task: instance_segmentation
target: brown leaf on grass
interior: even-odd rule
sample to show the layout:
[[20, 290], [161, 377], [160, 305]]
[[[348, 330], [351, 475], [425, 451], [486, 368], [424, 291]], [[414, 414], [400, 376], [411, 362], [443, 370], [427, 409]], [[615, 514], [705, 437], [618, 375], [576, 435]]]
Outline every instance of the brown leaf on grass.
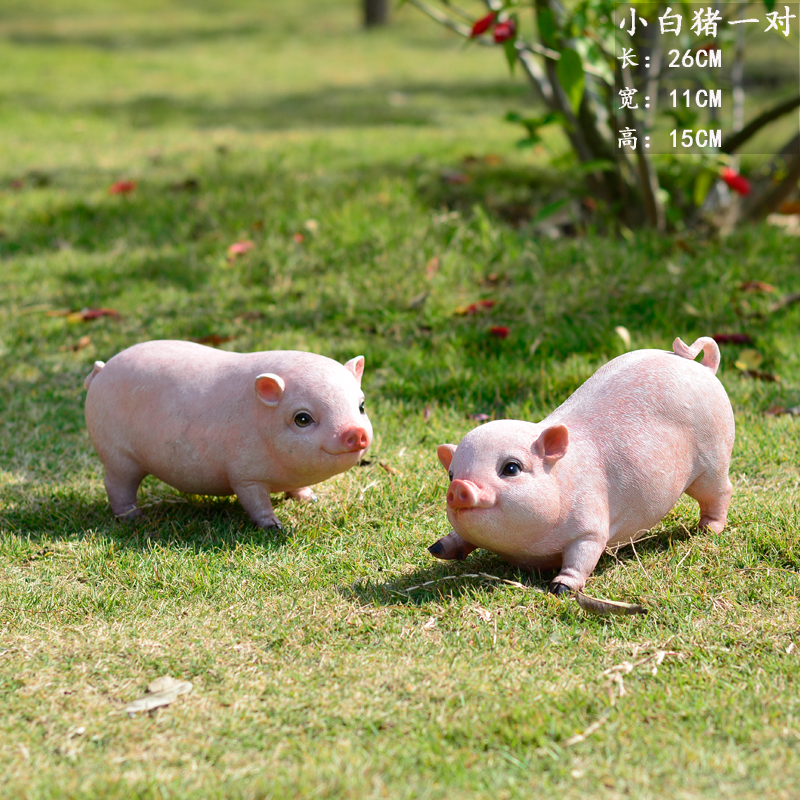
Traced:
[[741, 283], [739, 287], [741, 291], [753, 292], [770, 293], [775, 292], [775, 287], [761, 280], [752, 280]]
[[490, 416], [484, 413], [475, 413], [468, 415], [469, 419], [477, 421], [482, 422], [490, 420]]
[[591, 613], [599, 615], [636, 615], [649, 613], [641, 605], [621, 602], [590, 597], [582, 592], [576, 592], [575, 598], [581, 608]]
[[429, 404], [425, 406], [423, 413], [423, 418], [425, 422], [429, 421], [432, 415], [433, 411], [433, 407]]
[[233, 340], [235, 337], [231, 335], [227, 336], [221, 336], [216, 334], [212, 334], [203, 337], [191, 339], [196, 343], [216, 347], [226, 342]]
[[91, 340], [90, 336], [86, 335], [81, 337], [78, 342], [71, 345], [66, 345], [59, 348], [61, 352], [66, 351], [78, 352], [87, 347], [91, 344]]
[[429, 295], [429, 293], [427, 290], [420, 293], [410, 300], [408, 308], [411, 310], [418, 310], [423, 306]]
[[399, 470], [385, 463], [386, 462], [379, 461], [379, 466], [391, 475], [402, 475], [403, 473]]
[[451, 185], [465, 185], [472, 182], [472, 177], [465, 173], [452, 170], [446, 170], [442, 172], [442, 179], [447, 183]]
[[50, 310], [45, 313], [49, 317], [66, 317], [69, 322], [77, 322], [88, 321], [106, 316], [117, 317], [121, 316], [116, 310], [108, 308], [84, 308], [79, 311], [65, 310]]
[[481, 285], [488, 287], [494, 287], [498, 285], [502, 280], [502, 276], [497, 273], [490, 273], [485, 277], [481, 283]]
[[750, 345], [755, 342], [749, 334], [741, 333], [732, 333], [728, 334], [716, 333], [711, 336], [717, 344], [745, 344]]
[[800, 301], [800, 292], [788, 294], [771, 305], [769, 309], [770, 312], [774, 312], [794, 304]]
[[753, 370], [744, 370], [743, 373], [749, 377], [767, 382], [780, 382], [781, 378], [777, 375], [763, 371]]
[[153, 710], [162, 706], [169, 705], [181, 695], [190, 692], [194, 686], [191, 682], [178, 680], [167, 675], [152, 681], [147, 687], [147, 694], [133, 701], [126, 706], [124, 711], [131, 716], [138, 712]]
[[480, 300], [465, 306], [460, 306], [455, 309], [454, 314], [462, 316], [467, 315], [471, 315], [490, 309], [496, 304], [496, 300], [485, 299], [484, 300]]
[[682, 238], [675, 239], [675, 244], [677, 248], [691, 255], [695, 254], [694, 248], [690, 245]]
[[800, 416], [800, 406], [788, 407], [778, 406], [774, 406], [764, 412], [766, 416], [778, 416], [785, 415]]

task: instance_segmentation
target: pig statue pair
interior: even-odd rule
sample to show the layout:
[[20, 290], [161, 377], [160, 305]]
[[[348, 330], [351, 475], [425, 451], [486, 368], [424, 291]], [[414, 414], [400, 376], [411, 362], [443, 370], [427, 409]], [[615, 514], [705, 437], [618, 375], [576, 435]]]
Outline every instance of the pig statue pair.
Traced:
[[[672, 352], [642, 349], [611, 360], [540, 424], [508, 420], [491, 422], [468, 433], [458, 445], [440, 445], [438, 455], [450, 477], [446, 512], [454, 530], [428, 549], [439, 559], [463, 559], [476, 547], [486, 548], [525, 568], [561, 568], [550, 588], [556, 594], [581, 589], [606, 547], [632, 541], [664, 518], [684, 491], [700, 504], [700, 524], [718, 532], [723, 529], [732, 490], [728, 475], [735, 426], [730, 401], [715, 375], [720, 353], [714, 340], [701, 337], [690, 348], [676, 338]], [[343, 364], [309, 352], [279, 351], [242, 354], [219, 351], [188, 342], [160, 341], [137, 344], [104, 363], [98, 361], [85, 382], [87, 431], [105, 467], [105, 485], [114, 515], [123, 518], [138, 516], [137, 489], [148, 473], [180, 490], [196, 494], [236, 495], [254, 523], [261, 527], [281, 526], [272, 508], [270, 493], [282, 492], [298, 500], [315, 500], [311, 486], [355, 465], [372, 442], [372, 432], [360, 386], [365, 362], [361, 355]], [[703, 350], [702, 365], [693, 360]]]

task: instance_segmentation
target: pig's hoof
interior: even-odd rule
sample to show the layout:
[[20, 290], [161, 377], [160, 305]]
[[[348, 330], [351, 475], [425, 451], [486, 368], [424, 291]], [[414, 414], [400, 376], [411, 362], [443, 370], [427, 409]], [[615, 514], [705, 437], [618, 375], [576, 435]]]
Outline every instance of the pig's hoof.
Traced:
[[444, 548], [441, 541], [437, 541], [432, 545], [428, 548], [428, 552], [439, 559], [443, 557]]
[[553, 581], [549, 586], [548, 591], [553, 594], [557, 596], [562, 596], [567, 595], [572, 593], [572, 589], [566, 585], [556, 581]]

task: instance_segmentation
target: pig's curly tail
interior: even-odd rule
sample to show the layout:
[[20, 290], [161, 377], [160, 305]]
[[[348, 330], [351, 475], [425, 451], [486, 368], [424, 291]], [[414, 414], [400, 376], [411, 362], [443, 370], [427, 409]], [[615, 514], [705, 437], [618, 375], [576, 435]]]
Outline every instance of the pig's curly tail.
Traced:
[[84, 388], [88, 391], [91, 383], [96, 374], [100, 372], [105, 366], [105, 362], [97, 360], [94, 364], [92, 371], [86, 378], [84, 381]]
[[691, 346], [687, 346], [678, 336], [673, 343], [673, 352], [682, 357], [689, 359], [694, 360], [700, 351], [704, 351], [704, 356], [702, 361], [702, 365], [708, 368], [716, 375], [720, 362], [720, 352], [717, 343], [711, 337], [699, 337]]

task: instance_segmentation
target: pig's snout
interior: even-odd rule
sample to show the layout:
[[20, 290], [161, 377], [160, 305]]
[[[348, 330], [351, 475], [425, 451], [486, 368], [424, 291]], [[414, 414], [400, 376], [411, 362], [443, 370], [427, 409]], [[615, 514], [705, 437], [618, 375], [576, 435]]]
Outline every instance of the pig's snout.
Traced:
[[447, 494], [447, 503], [450, 508], [454, 510], [473, 508], [489, 508], [492, 504], [483, 494], [477, 486], [470, 481], [455, 479], [450, 484]]
[[370, 443], [369, 436], [366, 430], [361, 427], [353, 427], [343, 431], [340, 437], [340, 442], [343, 447], [345, 452], [357, 452], [366, 449]]

